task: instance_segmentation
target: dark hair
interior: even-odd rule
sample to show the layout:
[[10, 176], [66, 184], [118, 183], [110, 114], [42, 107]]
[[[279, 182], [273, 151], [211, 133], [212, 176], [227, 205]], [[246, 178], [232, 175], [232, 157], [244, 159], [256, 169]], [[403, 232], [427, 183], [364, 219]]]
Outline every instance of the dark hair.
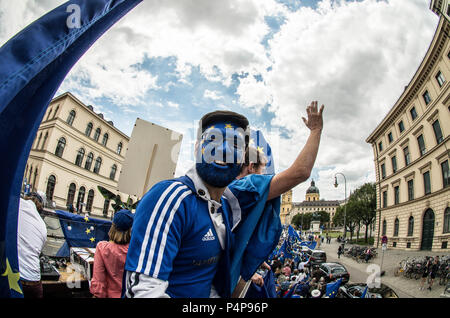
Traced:
[[[200, 120], [197, 134], [197, 138], [200, 139], [201, 135], [206, 128], [214, 124], [222, 122], [229, 122], [234, 124], [246, 131], [249, 125], [248, 119], [244, 116], [238, 113], [230, 111], [220, 110], [216, 110], [218, 111], [211, 112], [204, 115]], [[247, 139], [247, 135], [246, 138]]]
[[265, 166], [268, 162], [268, 160], [265, 154], [256, 148], [252, 146], [248, 146], [245, 152], [245, 155], [244, 164], [248, 166], [251, 162], [252, 163], [257, 167], [262, 166], [260, 165]]

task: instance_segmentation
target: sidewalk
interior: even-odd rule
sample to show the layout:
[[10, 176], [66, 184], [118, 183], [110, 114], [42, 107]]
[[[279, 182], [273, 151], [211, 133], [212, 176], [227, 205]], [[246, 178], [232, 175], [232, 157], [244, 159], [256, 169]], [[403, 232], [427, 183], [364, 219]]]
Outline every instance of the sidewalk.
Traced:
[[[351, 258], [342, 255], [338, 261], [344, 265], [350, 266], [357, 269], [362, 272], [367, 272], [368, 277], [373, 271], [367, 271], [370, 264], [376, 264], [380, 266], [383, 258], [383, 262], [381, 270], [386, 272], [381, 278], [381, 283], [385, 284], [390, 287], [399, 294], [399, 297], [424, 298], [440, 298], [440, 294], [443, 293], [445, 286], [440, 286], [439, 283], [438, 278], [434, 281], [433, 286], [431, 291], [426, 289], [429, 284], [425, 283], [425, 290], [421, 291], [419, 289], [421, 282], [421, 277], [417, 280], [413, 279], [409, 279], [402, 276], [396, 277], [394, 275], [394, 270], [402, 260], [408, 257], [433, 256], [441, 256], [445, 254], [441, 252], [421, 251], [408, 251], [391, 249], [387, 249], [382, 257], [382, 252], [381, 247], [377, 249], [378, 256], [367, 264], [365, 263], [359, 263]], [[333, 238], [331, 244], [322, 243], [321, 246], [315, 248], [325, 251], [327, 254], [327, 258], [333, 258], [328, 261], [334, 261], [337, 257], [337, 252], [339, 244]], [[352, 245], [346, 244], [346, 248]], [[450, 253], [445, 253], [446, 256]]]

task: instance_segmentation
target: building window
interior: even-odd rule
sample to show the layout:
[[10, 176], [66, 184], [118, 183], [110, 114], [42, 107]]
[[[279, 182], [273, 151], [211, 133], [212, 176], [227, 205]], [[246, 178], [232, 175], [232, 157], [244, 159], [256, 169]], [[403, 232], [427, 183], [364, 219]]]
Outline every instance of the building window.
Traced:
[[387, 225], [386, 220], [383, 220], [382, 230], [382, 234], [383, 236], [386, 235], [386, 231]]
[[399, 204], [399, 186], [395, 186], [397, 187], [394, 187], [394, 198], [395, 204]]
[[49, 120], [50, 116], [52, 112], [52, 107], [49, 111], [49, 112], [47, 116], [46, 121]]
[[68, 123], [66, 124], [72, 125], [76, 115], [76, 113], [73, 109], [69, 114], [69, 115], [66, 122]]
[[43, 142], [41, 146], [41, 151], [43, 149], [46, 143], [46, 141], [48, 137], [48, 131], [47, 131], [44, 137], [44, 138]]
[[383, 164], [381, 166], [381, 170], [382, 178], [383, 180], [386, 176], [386, 173], [385, 164]]
[[413, 121], [417, 118], [418, 115], [417, 114], [415, 107], [412, 107], [410, 111], [411, 117]]
[[402, 133], [405, 129], [403, 121], [400, 121], [399, 124], [398, 123], [400, 133]]
[[69, 187], [67, 198], [67, 202], [66, 205], [68, 206], [73, 205], [73, 203], [75, 195], [76, 187], [74, 183], [71, 183]]
[[38, 149], [42, 136], [42, 131], [39, 136], [38, 140], [35, 146], [36, 149]]
[[425, 144], [424, 139], [422, 133], [421, 135], [417, 137], [417, 139], [418, 143], [421, 156], [425, 154], [426, 152]]
[[414, 226], [414, 217], [412, 216], [410, 216], [408, 220], [408, 233], [407, 235], [409, 236], [413, 236]]
[[443, 177], [443, 188], [445, 188], [449, 186], [450, 184], [450, 175], [448, 159], [441, 164], [442, 175]]
[[91, 169], [92, 161], [93, 163], [93, 158], [94, 156], [92, 152], [87, 156], [87, 158], [85, 164], [85, 169], [89, 170]]
[[408, 166], [410, 163], [411, 162], [410, 157], [409, 149], [410, 148], [406, 147], [403, 149], [405, 161], [405, 166]]
[[81, 167], [83, 159], [84, 159], [85, 151], [82, 147], [81, 149], [79, 149], [76, 159], [75, 163], [76, 165]]
[[396, 218], [394, 224], [394, 236], [398, 236], [399, 230], [399, 220], [400, 219]]
[[84, 201], [85, 191], [85, 187], [80, 187], [78, 195], [77, 202], [76, 206], [78, 213], [82, 213], [82, 204]]
[[107, 216], [110, 203], [110, 200], [109, 199], [105, 199], [103, 209], [103, 215], [106, 216]]
[[117, 154], [119, 154], [120, 156], [122, 149], [123, 145], [122, 144], [120, 141], [119, 144], [117, 146]]
[[[115, 179], [116, 172], [117, 170], [117, 166], [114, 164], [111, 169], [110, 175], [110, 179], [113, 180]], [[283, 210], [284, 212], [284, 207]]]
[[66, 143], [66, 141], [64, 137], [61, 137], [58, 141], [58, 143], [55, 151], [55, 155], [59, 157], [62, 157]]
[[425, 195], [429, 194], [431, 193], [431, 189], [430, 172], [428, 171], [423, 174], [424, 183], [424, 187]]
[[48, 179], [46, 191], [46, 196], [48, 201], [52, 201], [53, 200], [53, 196], [56, 182], [56, 179], [54, 175], [50, 175]]
[[99, 137], [101, 133], [101, 129], [99, 128], [96, 129], [93, 139], [94, 137], [94, 140], [98, 141], [99, 139]]
[[107, 143], [109, 136], [106, 132], [103, 137], [102, 143], [104, 147], [105, 145], [106, 147]]
[[96, 160], [93, 172], [98, 174], [101, 167], [102, 161], [102, 160], [99, 156]]
[[432, 124], [436, 139], [437, 143], [438, 144], [439, 144], [443, 141], [443, 137], [439, 121], [437, 120], [432, 123], [434, 124]]
[[94, 197], [94, 190], [90, 189], [92, 190], [89, 190], [87, 200], [86, 207], [86, 211], [91, 212], [92, 212], [92, 209]]
[[397, 165], [396, 156], [393, 156], [391, 159], [392, 163], [393, 172], [394, 174], [397, 170]]
[[408, 200], [410, 200], [410, 201], [414, 199], [414, 183], [413, 179], [412, 179], [407, 182], [408, 188]]
[[384, 191], [383, 194], [383, 208], [386, 208], [387, 206], [387, 191]]
[[426, 106], [427, 105], [431, 102], [431, 98], [429, 92], [427, 91], [425, 91], [424, 95], [423, 93], [423, 98], [425, 102]]
[[393, 137], [392, 132], [389, 132], [388, 137], [389, 143], [392, 143], [393, 141]]
[[440, 87], [442, 87], [445, 83], [445, 79], [441, 71], [439, 71], [436, 76], [437, 77], [435, 77]]
[[93, 125], [91, 122], [89, 123], [88, 124], [85, 131], [85, 135], [89, 137], [90, 137], [93, 127]]
[[59, 108], [59, 105], [58, 105], [55, 111], [52, 119], [56, 118]]
[[448, 207], [445, 209], [444, 216], [443, 233], [450, 233], [450, 208]]
[[381, 140], [378, 144], [379, 151], [381, 152], [383, 150], [383, 146]]

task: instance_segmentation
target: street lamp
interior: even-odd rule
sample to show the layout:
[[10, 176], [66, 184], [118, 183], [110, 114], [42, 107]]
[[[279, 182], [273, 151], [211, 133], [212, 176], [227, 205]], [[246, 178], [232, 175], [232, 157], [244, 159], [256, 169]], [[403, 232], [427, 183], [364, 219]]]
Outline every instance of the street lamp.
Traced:
[[334, 185], [336, 188], [338, 187], [337, 176], [339, 174], [343, 176], [344, 178], [344, 184], [345, 196], [344, 203], [345, 201], [344, 208], [344, 241], [345, 243], [346, 233], [346, 178], [344, 174], [340, 173], [336, 173], [335, 176], [335, 181]]

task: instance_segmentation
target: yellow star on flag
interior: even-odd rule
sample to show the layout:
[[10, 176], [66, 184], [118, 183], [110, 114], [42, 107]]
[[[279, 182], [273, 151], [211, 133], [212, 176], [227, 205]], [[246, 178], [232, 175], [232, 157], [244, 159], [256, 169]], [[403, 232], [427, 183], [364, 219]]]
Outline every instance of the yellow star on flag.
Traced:
[[90, 219], [86, 216], [85, 215], [84, 219], [87, 223], [89, 220]]
[[205, 148], [202, 148], [201, 153], [202, 151], [202, 156], [204, 154], [205, 150]]
[[264, 147], [262, 147], [258, 146], [257, 149], [257, 151], [263, 153], [263, 151]]
[[91, 237], [90, 240], [91, 242], [95, 242], [95, 238], [93, 237]]
[[249, 145], [253, 145], [255, 143], [253, 138], [251, 138], [249, 143], [251, 144]]
[[231, 128], [233, 128], [231, 124], [225, 124], [225, 128], [233, 129]]
[[85, 233], [86, 231], [86, 234], [88, 234], [92, 231], [90, 229], [86, 229]]
[[18, 272], [14, 272], [11, 268], [8, 258], [7, 257], [6, 262], [7, 267], [4, 273], [2, 273], [2, 276], [7, 276], [8, 278], [8, 282], [10, 289], [14, 290], [19, 293], [22, 294], [23, 294], [22, 290], [19, 285], [18, 282], [20, 278], [20, 274]]

